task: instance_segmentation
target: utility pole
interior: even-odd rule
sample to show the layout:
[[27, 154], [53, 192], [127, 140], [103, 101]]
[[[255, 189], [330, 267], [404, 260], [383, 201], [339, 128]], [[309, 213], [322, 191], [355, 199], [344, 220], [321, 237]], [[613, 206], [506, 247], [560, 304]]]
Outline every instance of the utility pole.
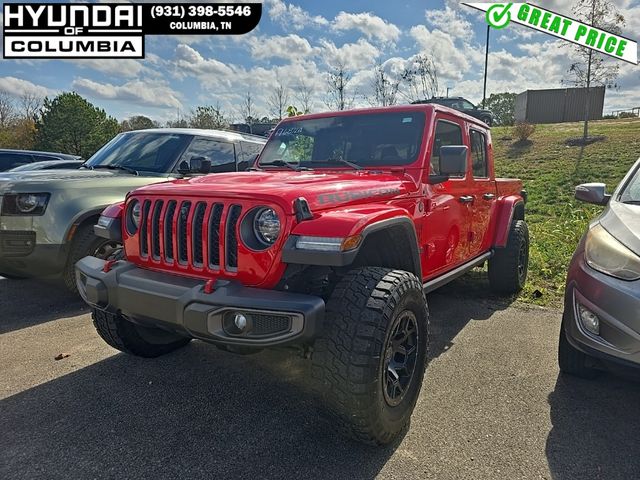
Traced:
[[449, 92], [451, 87], [447, 87], [446, 96], [448, 99], [449, 97]]
[[486, 43], [485, 60], [484, 81], [483, 96], [482, 107], [485, 108], [486, 98], [487, 81], [488, 67], [489, 42], [490, 36], [490, 27], [488, 24], [487, 27]]

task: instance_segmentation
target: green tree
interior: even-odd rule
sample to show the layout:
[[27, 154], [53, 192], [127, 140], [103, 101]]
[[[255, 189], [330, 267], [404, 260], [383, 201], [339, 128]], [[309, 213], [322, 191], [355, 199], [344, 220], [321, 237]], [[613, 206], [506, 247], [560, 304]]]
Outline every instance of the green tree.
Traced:
[[207, 106], [199, 106], [194, 110], [193, 110], [188, 123], [191, 128], [210, 129], [223, 129], [229, 127], [229, 122], [225, 117], [219, 106], [213, 106], [209, 105]]
[[107, 115], [105, 111], [96, 107], [75, 92], [65, 92], [52, 99], [45, 98], [41, 116], [36, 123], [36, 144], [39, 149], [79, 155], [87, 159], [118, 133], [120, 128], [116, 119]]
[[158, 128], [159, 124], [155, 121], [145, 116], [139, 115], [138, 116], [134, 116], [121, 122], [120, 127], [122, 131], [128, 131], [149, 129]]
[[515, 113], [515, 100], [517, 95], [515, 93], [505, 92], [503, 93], [491, 94], [487, 100], [486, 104], [486, 108], [494, 114], [495, 120], [495, 124], [501, 126], [509, 126], [514, 125], [515, 119], [514, 115]]

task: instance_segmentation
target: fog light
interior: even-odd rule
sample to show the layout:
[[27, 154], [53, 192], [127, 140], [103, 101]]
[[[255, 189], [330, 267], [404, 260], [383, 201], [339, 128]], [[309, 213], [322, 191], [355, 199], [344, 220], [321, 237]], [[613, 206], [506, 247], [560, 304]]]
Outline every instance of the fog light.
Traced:
[[587, 330], [595, 335], [599, 335], [599, 319], [597, 315], [582, 305], [578, 304], [578, 312], [581, 324]]
[[246, 329], [248, 322], [246, 316], [245, 316], [241, 314], [236, 314], [234, 318], [234, 325], [242, 332]]

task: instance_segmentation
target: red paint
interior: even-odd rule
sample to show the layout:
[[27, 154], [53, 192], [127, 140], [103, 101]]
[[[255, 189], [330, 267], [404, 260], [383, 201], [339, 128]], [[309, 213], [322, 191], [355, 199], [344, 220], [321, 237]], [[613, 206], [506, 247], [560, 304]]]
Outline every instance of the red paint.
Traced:
[[101, 214], [101, 216], [112, 218], [118, 218], [122, 216], [124, 210], [125, 202], [121, 202], [109, 206], [105, 208]]
[[105, 273], [109, 273], [113, 267], [117, 262], [117, 260], [109, 260], [107, 261], [106, 261], [103, 267], [103, 272]]
[[[272, 248], [257, 252], [238, 241], [238, 269], [228, 268], [224, 263], [216, 269], [192, 265], [192, 248], [188, 248], [190, 258], [186, 265], [141, 255], [138, 235], [129, 235], [123, 225], [123, 237], [128, 260], [145, 268], [208, 280], [220, 278], [236, 280], [245, 285], [271, 289], [278, 284], [286, 267], [281, 261], [281, 251], [289, 235], [306, 235], [344, 238], [361, 233], [368, 225], [399, 216], [411, 219], [415, 226], [422, 258], [423, 280], [429, 280], [497, 246], [504, 246], [513, 209], [521, 199], [522, 183], [517, 179], [495, 179], [490, 131], [484, 124], [459, 112], [437, 105], [390, 106], [389, 111], [422, 111], [426, 113], [425, 133], [417, 162], [402, 168], [395, 167], [356, 171], [348, 167], [296, 172], [284, 168], [265, 171], [219, 174], [145, 186], [131, 193], [127, 201], [164, 200], [159, 226], [162, 233], [168, 200], [191, 201], [193, 206], [198, 202], [207, 202], [206, 219], [214, 203], [224, 203], [220, 232], [225, 232], [227, 213], [231, 205], [242, 205], [242, 219], [249, 210], [258, 206], [269, 206], [277, 212], [282, 224], [281, 235]], [[469, 146], [471, 129], [484, 133], [487, 140], [488, 178], [478, 179], [472, 177], [472, 160], [469, 156], [466, 176], [435, 185], [428, 184], [433, 137], [436, 121], [441, 119], [460, 125], [465, 143]], [[306, 198], [314, 218], [298, 224], [293, 207], [294, 202], [299, 197]], [[313, 118], [380, 111], [375, 109], [309, 115]], [[195, 208], [191, 208], [186, 239], [191, 246], [193, 235], [191, 228]], [[109, 213], [124, 212], [123, 203], [108, 208]], [[204, 265], [208, 265], [208, 238], [203, 249]], [[461, 196], [473, 196], [473, 203], [460, 203]], [[220, 241], [220, 259], [225, 259], [224, 241]], [[160, 249], [165, 251], [164, 236], [160, 235]], [[152, 220], [150, 214], [147, 227], [151, 232]], [[177, 232], [177, 222], [173, 221], [172, 231]], [[202, 233], [209, 231], [205, 220]], [[362, 192], [374, 192], [363, 198]], [[236, 233], [239, 238], [239, 221]]]
[[205, 294], [212, 294], [215, 290], [214, 286], [215, 284], [215, 280], [211, 279], [206, 282], [204, 287], [203, 290]]

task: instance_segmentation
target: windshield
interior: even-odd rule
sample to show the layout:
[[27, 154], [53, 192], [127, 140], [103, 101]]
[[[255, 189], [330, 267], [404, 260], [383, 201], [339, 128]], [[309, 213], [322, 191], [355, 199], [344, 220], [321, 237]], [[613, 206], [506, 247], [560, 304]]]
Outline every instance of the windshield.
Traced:
[[274, 131], [260, 158], [260, 167], [279, 166], [292, 166], [300, 168], [323, 168], [338, 167], [351, 168], [407, 165], [416, 161], [421, 147], [425, 123], [425, 112], [388, 112], [384, 113], [353, 115], [301, 120], [284, 123]]
[[626, 186], [622, 192], [620, 197], [620, 201], [624, 203], [640, 203], [640, 167], [639, 167], [630, 181]]
[[89, 159], [85, 165], [90, 168], [98, 168], [102, 167], [115, 168], [124, 167], [139, 171], [159, 173], [167, 173], [172, 170], [179, 157], [192, 139], [191, 135], [164, 133], [131, 132], [118, 135]]

